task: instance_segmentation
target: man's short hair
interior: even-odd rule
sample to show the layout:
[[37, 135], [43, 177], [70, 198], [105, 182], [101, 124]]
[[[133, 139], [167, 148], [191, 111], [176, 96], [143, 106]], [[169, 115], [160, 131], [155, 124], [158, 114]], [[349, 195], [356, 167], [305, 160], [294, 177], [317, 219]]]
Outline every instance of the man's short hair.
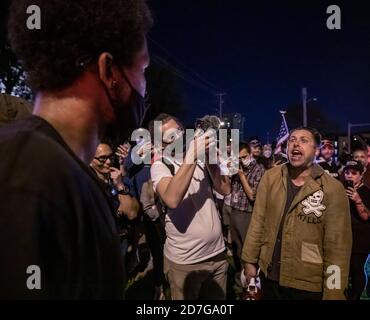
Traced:
[[356, 152], [362, 152], [366, 154], [368, 153], [367, 149], [360, 148], [356, 148], [353, 152], [354, 155]]
[[154, 122], [157, 121], [161, 121], [163, 126], [163, 124], [165, 124], [171, 120], [173, 120], [177, 122], [178, 124], [182, 126], [181, 122], [175, 117], [169, 114], [165, 113], [160, 113], [162, 114], [157, 115], [154, 119], [149, 121], [148, 125], [148, 129], [150, 133], [152, 141], [153, 143], [154, 135]]
[[240, 142], [239, 145], [239, 153], [242, 149], [246, 149], [249, 154], [251, 153], [251, 148], [249, 144], [245, 142]]
[[320, 132], [316, 129], [311, 127], [304, 126], [300, 126], [300, 127], [295, 128], [291, 130], [289, 134], [289, 138], [295, 131], [301, 130], [305, 130], [311, 133], [314, 140], [316, 146], [319, 147], [321, 144], [321, 136]]
[[262, 145], [260, 141], [257, 139], [251, 139], [253, 140], [249, 141], [249, 146], [252, 147], [257, 147], [262, 149]]
[[[65, 0], [13, 0], [10, 10], [8, 26], [8, 34], [11, 46], [20, 60], [27, 74], [28, 83], [34, 91], [49, 90], [60, 90], [72, 84], [82, 73], [86, 64], [97, 59], [101, 53], [108, 52], [112, 54], [115, 62], [121, 65], [131, 65], [135, 54], [143, 47], [145, 36], [152, 24], [151, 14], [144, 0], [75, 0], [66, 2]], [[37, 5], [41, 11], [41, 29], [35, 29], [31, 30], [27, 28], [27, 19], [31, 16], [26, 12], [29, 5]]]

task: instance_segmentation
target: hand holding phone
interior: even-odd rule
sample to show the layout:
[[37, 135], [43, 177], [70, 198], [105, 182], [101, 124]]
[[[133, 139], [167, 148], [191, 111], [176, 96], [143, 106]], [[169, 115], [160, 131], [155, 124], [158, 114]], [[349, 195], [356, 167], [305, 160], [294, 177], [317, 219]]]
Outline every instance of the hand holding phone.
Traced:
[[345, 183], [345, 187], [346, 189], [353, 188], [354, 188], [354, 184], [352, 180], [346, 180]]

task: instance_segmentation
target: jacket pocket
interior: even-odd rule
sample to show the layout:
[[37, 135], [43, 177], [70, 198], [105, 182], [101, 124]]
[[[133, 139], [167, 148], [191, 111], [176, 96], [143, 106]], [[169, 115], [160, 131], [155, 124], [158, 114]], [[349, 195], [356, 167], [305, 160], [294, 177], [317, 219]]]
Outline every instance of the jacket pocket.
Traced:
[[310, 243], [304, 242], [302, 242], [301, 251], [301, 261], [306, 262], [318, 264], [322, 264], [323, 262], [318, 245]]

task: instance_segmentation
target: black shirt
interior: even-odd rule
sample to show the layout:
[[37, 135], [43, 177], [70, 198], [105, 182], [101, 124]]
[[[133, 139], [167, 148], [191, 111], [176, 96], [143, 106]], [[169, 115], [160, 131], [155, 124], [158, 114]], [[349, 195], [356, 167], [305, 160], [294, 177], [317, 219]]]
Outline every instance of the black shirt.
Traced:
[[280, 277], [280, 270], [282, 242], [282, 234], [286, 216], [291, 205], [294, 199], [299, 192], [302, 187], [300, 186], [296, 186], [288, 176], [287, 181], [287, 197], [285, 206], [278, 233], [273, 253], [272, 260], [270, 264], [267, 277], [272, 280], [279, 281]]
[[[350, 200], [350, 205], [351, 219], [353, 240], [352, 251], [354, 253], [364, 253], [362, 254], [370, 253], [370, 218], [366, 221], [360, 218], [354, 201]], [[370, 189], [365, 185], [364, 185], [357, 189], [357, 191], [362, 201], [366, 208], [370, 209]]]
[[[32, 116], [0, 129], [0, 298], [63, 299], [119, 299], [123, 297], [124, 273], [113, 209], [102, 187], [86, 165], [80, 161], [65, 143], [57, 131], [46, 121], [36, 116]], [[30, 265], [39, 266], [41, 273], [41, 289], [28, 290], [27, 279], [30, 275], [25, 272]]]
[[338, 180], [340, 179], [338, 171], [339, 171], [340, 167], [340, 166], [335, 163], [334, 161], [328, 162], [323, 159], [320, 159], [317, 163], [330, 175], [334, 178], [338, 179]]

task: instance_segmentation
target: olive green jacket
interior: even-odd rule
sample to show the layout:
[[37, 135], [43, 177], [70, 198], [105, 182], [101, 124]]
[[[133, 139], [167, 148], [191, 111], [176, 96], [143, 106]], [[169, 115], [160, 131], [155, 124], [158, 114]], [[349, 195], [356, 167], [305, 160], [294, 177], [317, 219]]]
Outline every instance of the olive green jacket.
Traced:
[[[323, 299], [344, 299], [344, 291], [347, 285], [352, 242], [352, 236], [349, 203], [344, 188], [341, 183], [329, 175], [318, 165], [314, 165], [310, 176], [292, 202], [285, 219], [282, 234], [282, 240], [280, 274], [279, 285], [314, 292], [323, 292]], [[284, 210], [287, 197], [287, 185], [288, 169], [287, 164], [268, 170], [263, 177], [259, 185], [251, 221], [244, 244], [242, 255], [242, 260], [249, 263], [258, 264], [264, 274], [268, 276], [275, 244]]]

